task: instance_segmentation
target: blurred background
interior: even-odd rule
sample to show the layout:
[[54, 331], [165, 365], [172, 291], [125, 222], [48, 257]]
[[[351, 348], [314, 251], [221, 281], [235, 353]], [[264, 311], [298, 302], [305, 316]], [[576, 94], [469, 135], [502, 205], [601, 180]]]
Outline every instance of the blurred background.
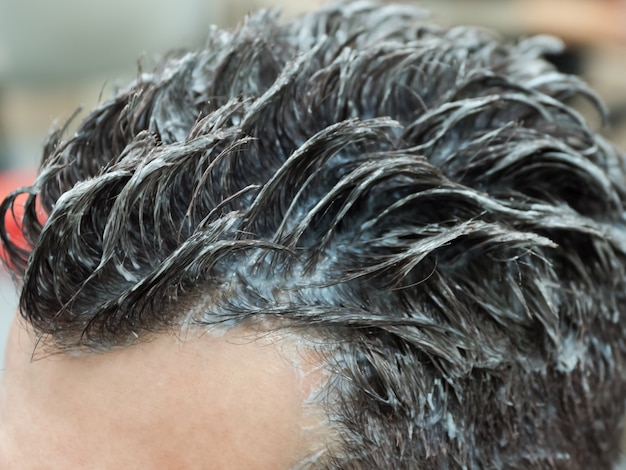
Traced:
[[[16, 187], [32, 182], [41, 154], [42, 144], [50, 129], [63, 123], [80, 107], [88, 111], [98, 102], [109, 97], [117, 84], [122, 85], [135, 77], [140, 61], [144, 70], [150, 70], [159, 57], [170, 49], [202, 47], [209, 24], [225, 27], [236, 26], [248, 12], [267, 6], [281, 8], [285, 17], [291, 17], [325, 2], [316, 0], [0, 0], [0, 198]], [[444, 25], [466, 24], [481, 25], [498, 30], [506, 37], [544, 33], [560, 36], [568, 44], [565, 53], [550, 59], [562, 70], [582, 75], [595, 88], [611, 109], [610, 124], [604, 131], [622, 150], [626, 150], [626, 0], [423, 0], [415, 3], [432, 11], [432, 22]], [[17, 302], [15, 290], [9, 276], [3, 272], [0, 276], [0, 373], [3, 362], [4, 339]]]

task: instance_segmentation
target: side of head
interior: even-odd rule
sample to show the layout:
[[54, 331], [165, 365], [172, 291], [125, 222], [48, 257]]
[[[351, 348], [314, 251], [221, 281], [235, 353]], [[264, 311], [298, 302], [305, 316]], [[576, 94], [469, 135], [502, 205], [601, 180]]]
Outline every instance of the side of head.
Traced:
[[[357, 2], [328, 8], [283, 25], [268, 13], [251, 17], [237, 32], [213, 31], [206, 49], [171, 60], [92, 112], [67, 142], [51, 139], [24, 218], [23, 231], [33, 250], [21, 250], [0, 233], [22, 282], [21, 313], [49, 349], [90, 354], [134, 345], [160, 334], [175, 334], [183, 328], [289, 332], [318, 358], [328, 380], [317, 396], [333, 440], [310, 468], [608, 468], [619, 456], [626, 379], [623, 311], [626, 305], [624, 198], [626, 189], [621, 158], [567, 103], [577, 95], [596, 100], [579, 79], [560, 74], [541, 58], [556, 41], [539, 37], [505, 45], [490, 33], [470, 28], [441, 29], [429, 26], [421, 13], [410, 8]], [[43, 226], [37, 218], [36, 202], [50, 215]]]

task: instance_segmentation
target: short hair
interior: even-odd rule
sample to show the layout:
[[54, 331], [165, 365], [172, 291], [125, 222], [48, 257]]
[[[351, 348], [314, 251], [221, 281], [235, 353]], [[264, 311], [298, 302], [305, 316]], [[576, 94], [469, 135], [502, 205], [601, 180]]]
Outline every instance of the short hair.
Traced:
[[[318, 459], [302, 466], [349, 469], [540, 468], [584, 469], [609, 467], [619, 458], [625, 390], [625, 174], [622, 157], [568, 103], [575, 97], [586, 97], [603, 113], [599, 100], [580, 79], [560, 73], [541, 57], [561, 47], [553, 37], [534, 37], [511, 42], [476, 27], [432, 27], [422, 11], [408, 6], [350, 2], [328, 7], [282, 24], [268, 11], [250, 16], [235, 32], [212, 29], [205, 49], [169, 58], [152, 73], [142, 73], [130, 87], [97, 107], [66, 142], [55, 132], [46, 146], [40, 174], [29, 193], [21, 226], [28, 249], [0, 231], [13, 270], [22, 281], [20, 311], [45, 343], [60, 351], [100, 351], [144, 340], [154, 333], [177, 331], [184, 325], [286, 329], [315, 347], [329, 376], [323, 402], [334, 441]], [[1, 224], [11, 212], [17, 193], [3, 202]], [[44, 224], [37, 206], [50, 215]]]

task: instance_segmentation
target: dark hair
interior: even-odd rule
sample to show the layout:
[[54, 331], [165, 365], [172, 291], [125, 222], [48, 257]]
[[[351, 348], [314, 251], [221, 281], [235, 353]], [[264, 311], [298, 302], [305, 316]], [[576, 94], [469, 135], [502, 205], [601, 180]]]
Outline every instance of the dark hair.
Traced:
[[[287, 328], [315, 340], [330, 376], [326, 409], [337, 440], [311, 467], [356, 469], [537, 468], [587, 469], [608, 468], [618, 460], [625, 392], [625, 281], [624, 168], [620, 155], [567, 104], [572, 97], [585, 96], [603, 110], [591, 91], [577, 78], [559, 73], [541, 57], [560, 46], [554, 38], [536, 37], [506, 44], [487, 31], [464, 27], [445, 29], [430, 26], [421, 11], [407, 6], [355, 2], [329, 7], [282, 25], [271, 12], [253, 15], [235, 33], [213, 29], [205, 50], [169, 59], [152, 74], [141, 74], [131, 86], [92, 112], [67, 142], [54, 133], [46, 147], [40, 174], [29, 195], [21, 228], [31, 250], [11, 241], [3, 225], [0, 233], [14, 270], [23, 281], [20, 310], [45, 342], [58, 350], [97, 351], [130, 344], [156, 332], [175, 330], [185, 324], [232, 326], [244, 322], [264, 328]], [[15, 194], [4, 201], [2, 223], [14, 204]], [[44, 225], [36, 212], [39, 204], [49, 216]]]

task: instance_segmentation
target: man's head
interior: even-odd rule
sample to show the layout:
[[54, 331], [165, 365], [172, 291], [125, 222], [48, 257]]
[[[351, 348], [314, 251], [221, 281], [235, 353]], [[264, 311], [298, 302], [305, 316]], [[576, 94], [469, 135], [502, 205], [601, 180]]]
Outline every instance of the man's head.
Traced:
[[[264, 411], [281, 420], [264, 452], [286, 459], [256, 462], [260, 467], [403, 469], [428, 468], [607, 468], [618, 459], [626, 380], [623, 312], [626, 307], [625, 171], [619, 155], [567, 103], [576, 96], [598, 102], [580, 80], [559, 73], [540, 57], [559, 46], [554, 39], [539, 37], [506, 44], [481, 29], [431, 27], [415, 9], [356, 2], [331, 7], [282, 25], [270, 13], [253, 16], [235, 33], [213, 30], [205, 50], [171, 59], [92, 112], [67, 142], [52, 138], [46, 148], [40, 175], [30, 193], [22, 225], [29, 249], [22, 249], [3, 235], [13, 269], [23, 281], [18, 329], [26, 345], [46, 356], [29, 367], [54, 375], [48, 361], [64, 364], [57, 377], [83, 370], [76, 384], [102, 384], [111, 419], [132, 423], [137, 402], [158, 394], [161, 374], [179, 374], [162, 391], [182, 407], [175, 420], [184, 430], [168, 432], [169, 421], [143, 421], [123, 435], [158, 429], [168, 439], [197, 443], [216, 438], [214, 412], [220, 390], [229, 390], [229, 404], [248, 403], [244, 416]], [[237, 444], [231, 436], [219, 447], [226, 453], [267, 438], [268, 417], [259, 428], [237, 416], [238, 428], [255, 430]], [[189, 467], [230, 468], [243, 457], [233, 451], [233, 461], [189, 460]], [[231, 391], [223, 367], [240, 377]], [[38, 206], [49, 216], [43, 225]]]

